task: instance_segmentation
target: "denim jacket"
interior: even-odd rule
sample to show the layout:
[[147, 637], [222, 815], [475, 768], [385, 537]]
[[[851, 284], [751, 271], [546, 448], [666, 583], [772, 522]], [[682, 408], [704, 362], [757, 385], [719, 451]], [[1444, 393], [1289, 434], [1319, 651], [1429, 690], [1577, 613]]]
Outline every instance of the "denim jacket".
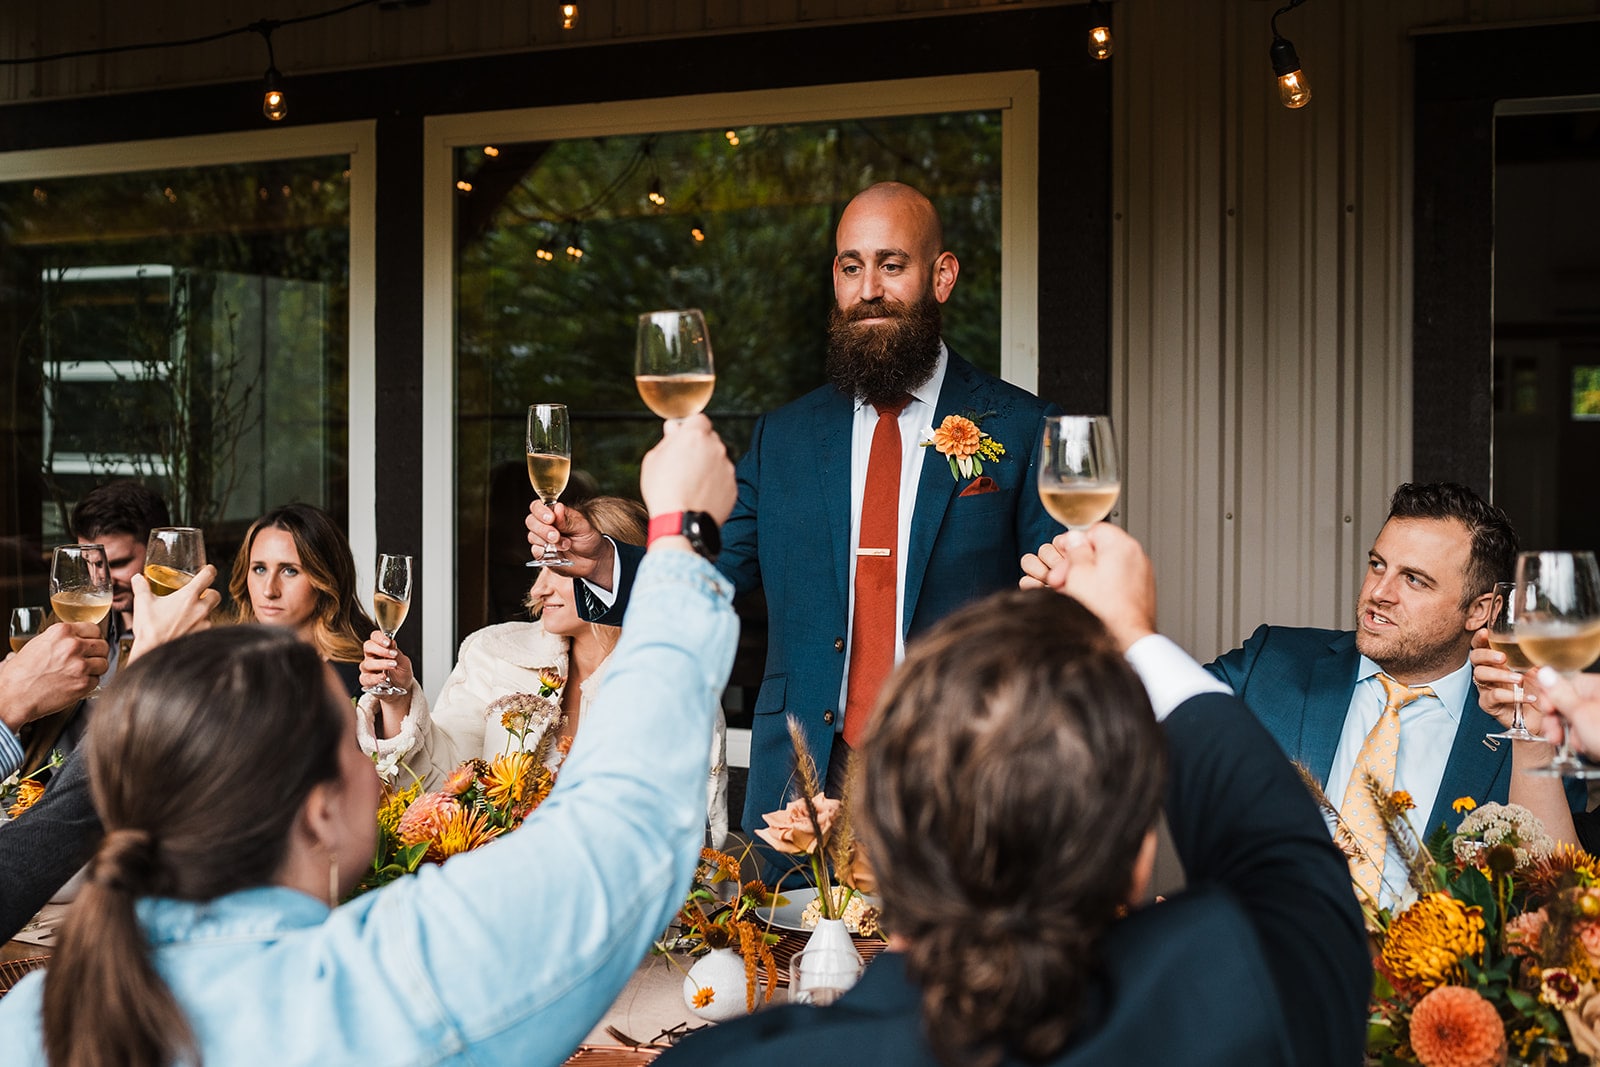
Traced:
[[[206, 903], [144, 898], [137, 906], [157, 967], [187, 1014], [205, 1067], [235, 1064], [560, 1064], [604, 1013], [681, 901], [697, 860], [704, 819], [704, 777], [714, 709], [731, 665], [738, 627], [726, 581], [695, 555], [671, 551], [650, 553], [604, 686], [552, 794], [517, 832], [334, 909], [297, 891], [273, 886], [246, 889]], [[39, 1008], [48, 971], [25, 978], [0, 1004], [0, 1042], [8, 1064], [43, 1064]]]

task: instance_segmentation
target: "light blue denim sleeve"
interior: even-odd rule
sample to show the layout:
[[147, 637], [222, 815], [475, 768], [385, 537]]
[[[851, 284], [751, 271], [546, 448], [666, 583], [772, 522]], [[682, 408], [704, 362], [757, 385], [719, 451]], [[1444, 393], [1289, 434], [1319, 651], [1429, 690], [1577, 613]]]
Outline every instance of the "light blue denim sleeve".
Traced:
[[415, 1028], [420, 1049], [434, 1042], [463, 1050], [466, 1062], [560, 1064], [609, 1006], [681, 903], [698, 856], [705, 816], [704, 777], [715, 707], [730, 670], [738, 633], [729, 584], [706, 562], [686, 552], [650, 552], [640, 570], [620, 643], [612, 656], [600, 695], [580, 726], [579, 736], [551, 796], [517, 832], [372, 895], [370, 908], [348, 906], [329, 916], [327, 932], [368, 946], [389, 989], [360, 999], [367, 1005], [388, 997]]

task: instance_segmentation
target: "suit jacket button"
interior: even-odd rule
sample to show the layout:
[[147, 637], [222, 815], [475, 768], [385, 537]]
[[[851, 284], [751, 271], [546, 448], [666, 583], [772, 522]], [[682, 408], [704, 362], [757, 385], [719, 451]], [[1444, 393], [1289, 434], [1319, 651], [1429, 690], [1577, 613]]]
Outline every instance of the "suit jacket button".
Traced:
[[833, 643], [834, 650], [837, 652], [843, 652], [845, 645], [844, 638], [841, 637], [837, 637]]
[[835, 720], [835, 714], [833, 710], [829, 709], [824, 712], [822, 717], [825, 724], [832, 725]]

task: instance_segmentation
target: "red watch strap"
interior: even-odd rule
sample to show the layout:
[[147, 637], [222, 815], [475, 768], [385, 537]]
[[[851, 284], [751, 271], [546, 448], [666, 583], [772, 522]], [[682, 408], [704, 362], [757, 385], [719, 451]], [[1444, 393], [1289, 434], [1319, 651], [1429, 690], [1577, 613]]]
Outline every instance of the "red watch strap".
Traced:
[[647, 536], [647, 546], [662, 537], [682, 535], [685, 511], [676, 511], [655, 516], [650, 519]]

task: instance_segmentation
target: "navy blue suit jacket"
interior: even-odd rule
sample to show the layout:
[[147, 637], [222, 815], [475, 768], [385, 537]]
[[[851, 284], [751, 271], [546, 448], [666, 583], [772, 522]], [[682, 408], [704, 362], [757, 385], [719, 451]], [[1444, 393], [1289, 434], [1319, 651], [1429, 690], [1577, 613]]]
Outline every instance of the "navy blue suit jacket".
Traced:
[[[1353, 631], [1262, 626], [1241, 646], [1207, 665], [1207, 669], [1235, 690], [1268, 729], [1289, 757], [1305, 765], [1325, 787], [1356, 683], [1360, 656]], [[1426, 838], [1442, 823], [1454, 830], [1464, 815], [1450, 806], [1459, 797], [1470, 796], [1480, 803], [1507, 801], [1512, 766], [1510, 742], [1500, 742], [1496, 750], [1485, 745], [1485, 736], [1502, 728], [1478, 706], [1476, 689], [1469, 688], [1435, 803], [1421, 831]], [[1569, 780], [1566, 792], [1574, 810], [1583, 811], [1583, 782]]]
[[[1189, 887], [1173, 899], [1137, 910], [1111, 926], [1097, 946], [1098, 966], [1089, 969], [1080, 1025], [1048, 1067], [1177, 1064], [1205, 1067], [1264, 1065], [1350, 1067], [1361, 1062], [1371, 970], [1364, 929], [1343, 857], [1334, 846], [1310, 797], [1266, 733], [1234, 697], [1208, 693], [1185, 702], [1165, 722], [1171, 760], [1165, 809]], [[938, 1061], [923, 1033], [920, 994], [898, 953], [883, 953], [868, 967], [860, 983], [830, 1008], [785, 1005], [699, 1032], [658, 1060], [662, 1067], [708, 1067], [871, 1064], [875, 1067], [937, 1067]]]
[[[848, 623], [851, 507], [850, 495], [853, 401], [828, 384], [760, 418], [738, 469], [738, 500], [723, 530], [723, 552], [717, 565], [741, 593], [763, 587], [769, 611], [768, 656], [754, 714], [750, 772], [743, 826], [761, 826], [761, 815], [785, 804], [794, 760], [784, 718], [791, 713], [800, 721], [820, 774], [825, 776], [839, 709]], [[951, 351], [932, 424], [949, 414], [992, 412], [981, 427], [1007, 449], [1003, 459], [983, 466], [997, 489], [980, 495], [960, 496], [970, 479], [955, 479], [945, 458], [936, 453], [924, 457], [910, 533], [902, 625], [908, 640], [966, 603], [1018, 582], [1021, 558], [1063, 530], [1042, 508], [1037, 489], [1037, 465], [1043, 416], [1060, 411], [1032, 394], [981, 372]], [[616, 602], [608, 612], [589, 596], [580, 596], [580, 613], [601, 622], [620, 622], [641, 550], [620, 544], [621, 576]]]

